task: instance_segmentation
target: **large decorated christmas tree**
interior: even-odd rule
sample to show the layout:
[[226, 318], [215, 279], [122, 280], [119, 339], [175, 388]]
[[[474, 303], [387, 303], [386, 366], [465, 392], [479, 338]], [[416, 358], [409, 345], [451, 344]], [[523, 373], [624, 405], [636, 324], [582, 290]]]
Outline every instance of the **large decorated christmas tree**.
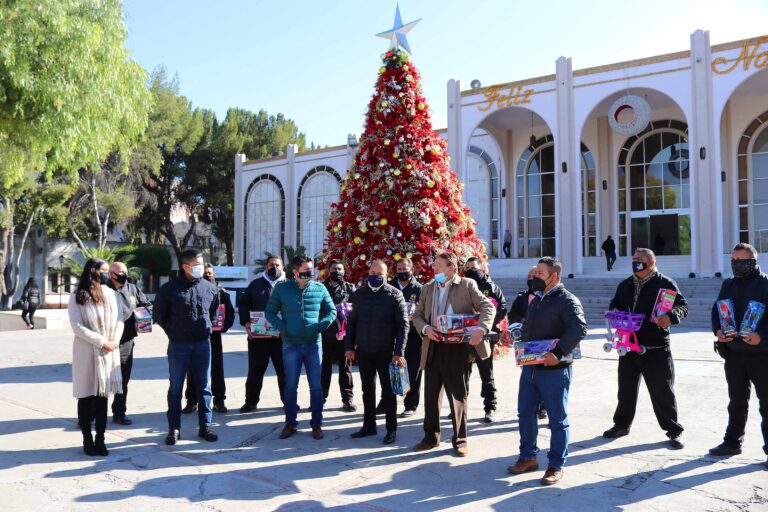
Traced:
[[440, 250], [453, 250], [462, 260], [472, 256], [486, 258], [485, 248], [476, 233], [469, 209], [462, 202], [462, 185], [449, 166], [449, 158], [444, 140], [432, 128], [428, 104], [422, 92], [420, 74], [411, 61], [407, 44], [400, 34], [392, 36], [393, 46], [383, 57], [373, 96], [368, 106], [364, 130], [353, 166], [342, 182], [340, 200], [332, 205], [325, 259], [339, 259], [346, 264], [349, 278], [356, 281], [366, 276], [368, 263], [373, 259], [380, 258], [392, 264], [406, 256], [414, 261], [414, 273], [425, 279], [432, 278], [431, 259]]

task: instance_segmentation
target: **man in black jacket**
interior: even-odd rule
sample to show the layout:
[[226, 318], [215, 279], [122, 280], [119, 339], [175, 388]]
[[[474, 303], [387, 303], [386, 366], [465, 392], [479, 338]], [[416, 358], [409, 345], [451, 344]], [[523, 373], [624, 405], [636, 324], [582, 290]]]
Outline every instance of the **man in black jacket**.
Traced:
[[572, 374], [571, 362], [562, 361], [564, 356], [570, 355], [587, 333], [587, 326], [581, 302], [561, 284], [562, 265], [556, 258], [545, 257], [539, 260], [532, 286], [536, 296], [528, 308], [522, 336], [524, 342], [558, 339], [557, 345], [547, 353], [543, 364], [523, 366], [521, 373], [518, 395], [518, 407], [520, 442], [520, 454], [516, 464], [507, 469], [512, 475], [538, 470], [537, 454], [539, 450], [537, 444], [538, 428], [537, 413], [542, 400], [548, 413], [551, 436], [548, 467], [541, 482], [545, 485], [552, 485], [561, 480], [563, 473], [562, 468], [568, 457], [569, 427], [567, 407]]
[[168, 392], [168, 416], [169, 430], [165, 443], [173, 446], [180, 437], [181, 405], [184, 379], [187, 369], [191, 367], [195, 378], [197, 396], [202, 397], [198, 411], [199, 429], [198, 436], [208, 441], [215, 441], [219, 438], [211, 429], [212, 418], [210, 381], [209, 383], [211, 349], [209, 340], [212, 329], [209, 311], [216, 296], [216, 288], [209, 282], [203, 279], [204, 270], [202, 253], [195, 250], [187, 250], [182, 253], [181, 277], [165, 284], [159, 289], [154, 302], [154, 319], [169, 337], [168, 353], [170, 384]]
[[616, 248], [615, 241], [613, 240], [611, 235], [608, 235], [606, 239], [602, 242], [601, 248], [604, 253], [606, 260], [607, 266], [607, 270], [611, 271], [614, 264], [617, 258], [616, 253]]
[[409, 314], [409, 325], [408, 337], [404, 354], [407, 365], [410, 387], [404, 398], [404, 411], [399, 415], [403, 418], [410, 417], [415, 413], [420, 401], [420, 391], [422, 376], [422, 372], [420, 368], [421, 350], [422, 341], [416, 329], [410, 324], [410, 320], [420, 297], [422, 286], [413, 275], [413, 262], [408, 258], [402, 258], [396, 262], [396, 273], [394, 278], [389, 281], [390, 285], [401, 291], [407, 306]]
[[[628, 435], [635, 415], [641, 375], [646, 384], [658, 423], [667, 434], [672, 449], [684, 448], [683, 426], [679, 423], [674, 389], [674, 364], [670, 347], [670, 326], [678, 324], [688, 315], [687, 303], [675, 282], [662, 274], [655, 267], [655, 253], [648, 248], [637, 248], [633, 256], [632, 265], [633, 275], [620, 283], [608, 309], [644, 314], [645, 318], [637, 332], [638, 343], [646, 349], [645, 353], [630, 352], [619, 358], [618, 373], [618, 404], [613, 418], [614, 426], [604, 432], [604, 438], [613, 439]], [[674, 291], [676, 295], [671, 311], [658, 317], [655, 322], [650, 321], [659, 293], [663, 289]]]
[[[212, 321], [216, 319], [222, 305], [224, 314], [223, 323], [219, 330], [213, 330], [210, 337], [211, 347], [211, 385], [213, 400], [213, 411], [225, 414], [228, 410], [225, 404], [226, 394], [226, 388], [223, 363], [223, 357], [222, 334], [227, 332], [234, 323], [234, 310], [228, 291], [216, 283], [214, 267], [206, 263], [203, 278], [217, 287], [217, 295], [211, 307], [210, 313]], [[190, 368], [187, 374], [187, 385], [185, 396], [187, 403], [181, 414], [188, 414], [198, 409], [198, 397], [195, 390], [194, 376]]]
[[356, 289], [355, 285], [344, 281], [345, 266], [338, 260], [331, 260], [328, 265], [329, 277], [325, 280], [324, 284], [337, 308], [337, 314], [336, 319], [327, 330], [322, 333], [322, 356], [321, 381], [325, 401], [328, 397], [333, 371], [333, 364], [339, 365], [339, 374], [338, 381], [344, 412], [353, 412], [357, 409], [353, 402], [353, 378], [351, 361], [345, 357], [344, 352], [343, 332], [342, 327], [346, 328], [346, 316], [343, 310], [343, 305], [347, 303], [351, 295]]
[[370, 266], [366, 285], [357, 290], [351, 297], [352, 310], [347, 320], [348, 324], [345, 340], [346, 357], [353, 361], [357, 357], [362, 383], [364, 411], [364, 419], [362, 428], [350, 436], [354, 438], [376, 435], [376, 388], [375, 381], [377, 373], [383, 393], [387, 433], [384, 439], [384, 444], [392, 444], [396, 439], [396, 399], [391, 387], [389, 364], [394, 363], [401, 366], [405, 364], [404, 351], [409, 329], [409, 321], [406, 304], [401, 292], [394, 287], [386, 284], [387, 266], [382, 260], [373, 260]]
[[152, 304], [137, 286], [128, 280], [127, 266], [121, 262], [115, 262], [110, 265], [110, 281], [109, 286], [116, 291], [116, 296], [121, 306], [121, 319], [125, 325], [120, 341], [120, 348], [121, 370], [123, 386], [123, 393], [115, 395], [112, 403], [113, 421], [121, 425], [131, 425], [133, 421], [126, 417], [128, 386], [131, 374], [133, 361], [134, 343], [137, 336], [136, 322], [134, 311], [136, 307], [144, 307], [152, 311]]
[[[465, 277], [472, 279], [476, 282], [481, 293], [492, 301], [496, 309], [496, 313], [493, 323], [493, 332], [499, 332], [498, 325], [505, 317], [507, 312], [507, 303], [502, 291], [491, 279], [487, 273], [485, 264], [479, 258], [472, 256], [465, 262]], [[474, 359], [482, 381], [481, 396], [484, 400], [484, 408], [485, 412], [484, 423], [494, 423], [497, 404], [497, 400], [493, 369], [493, 356], [486, 359]], [[491, 342], [491, 352], [492, 354], [496, 342]]]
[[245, 403], [240, 409], [240, 413], [248, 413], [256, 410], [260, 397], [264, 375], [271, 359], [277, 378], [280, 396], [282, 402], [285, 385], [285, 376], [282, 353], [282, 341], [280, 337], [256, 338], [252, 337], [250, 313], [259, 311], [264, 312], [275, 285], [285, 280], [282, 259], [278, 256], [273, 255], [268, 258], [262, 276], [253, 280], [242, 294], [238, 302], [238, 311], [241, 325], [245, 326], [248, 339], [248, 374], [245, 385]]
[[[709, 450], [710, 454], [716, 456], [727, 456], [740, 454], [747, 418], [751, 384], [753, 384], [759, 401], [759, 409], [762, 419], [761, 427], [764, 444], [762, 449], [768, 455], [768, 313], [764, 313], [757, 326], [756, 331], [748, 335], [735, 335], [723, 336], [716, 302], [712, 309], [712, 329], [718, 340], [716, 345], [718, 353], [726, 360], [724, 366], [729, 398], [728, 413], [729, 418], [724, 440], [720, 445]], [[731, 256], [732, 278], [724, 281], [717, 300], [730, 299], [734, 305], [733, 317], [737, 322], [744, 318], [749, 301], [755, 301], [768, 306], [768, 276], [760, 271], [757, 261], [757, 251], [750, 244], [740, 243], [734, 247]]]

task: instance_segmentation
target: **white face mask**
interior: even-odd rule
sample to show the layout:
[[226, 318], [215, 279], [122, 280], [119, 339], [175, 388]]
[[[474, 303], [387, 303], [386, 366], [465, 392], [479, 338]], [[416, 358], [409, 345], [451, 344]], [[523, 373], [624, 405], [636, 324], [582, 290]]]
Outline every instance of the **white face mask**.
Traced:
[[195, 266], [191, 266], [191, 277], [195, 279], [199, 279], [203, 277], [204, 271], [204, 266], [202, 265], [193, 265]]

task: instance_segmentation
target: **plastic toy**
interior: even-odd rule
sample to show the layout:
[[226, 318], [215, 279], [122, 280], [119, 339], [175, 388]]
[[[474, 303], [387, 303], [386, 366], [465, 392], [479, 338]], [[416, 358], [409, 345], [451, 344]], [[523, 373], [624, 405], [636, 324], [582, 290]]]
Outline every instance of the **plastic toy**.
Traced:
[[746, 312], [739, 331], [739, 335], [743, 337], [748, 336], [755, 332], [762, 316], [765, 310], [765, 305], [756, 301], [749, 301]]
[[717, 301], [717, 306], [722, 332], [725, 337], [735, 336], [738, 331], [735, 321], [735, 311], [733, 303], [730, 299], [726, 299]]
[[623, 311], [607, 311], [605, 316], [608, 329], [607, 338], [608, 341], [603, 345], [604, 351], [609, 352], [615, 348], [619, 356], [623, 356], [632, 351], [638, 352], [641, 355], [645, 353], [646, 348], [638, 344], [636, 332], [639, 330], [642, 323], [645, 318], [645, 314], [634, 313]]

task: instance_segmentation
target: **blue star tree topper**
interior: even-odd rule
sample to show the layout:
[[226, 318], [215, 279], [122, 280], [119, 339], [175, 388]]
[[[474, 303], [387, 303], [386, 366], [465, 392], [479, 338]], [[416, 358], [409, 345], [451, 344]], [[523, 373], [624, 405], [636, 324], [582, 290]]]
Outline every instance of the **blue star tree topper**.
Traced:
[[410, 54], [411, 52], [408, 44], [406, 34], [422, 19], [419, 19], [403, 25], [402, 21], [398, 3], [396, 9], [396, 13], [393, 27], [389, 30], [375, 35], [379, 37], [390, 40], [390, 45], [389, 49], [400, 47]]

